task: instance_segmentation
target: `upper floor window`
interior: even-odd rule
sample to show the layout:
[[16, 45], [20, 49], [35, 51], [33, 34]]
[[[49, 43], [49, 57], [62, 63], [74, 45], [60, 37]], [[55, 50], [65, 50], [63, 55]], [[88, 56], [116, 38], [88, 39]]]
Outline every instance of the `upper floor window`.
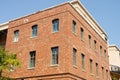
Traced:
[[94, 40], [94, 50], [96, 50], [96, 46], [97, 44], [96, 40]]
[[100, 54], [102, 57], [102, 46], [100, 46]]
[[52, 31], [54, 32], [58, 32], [59, 30], [59, 19], [56, 19], [52, 21]]
[[74, 47], [73, 50], [73, 65], [77, 66], [75, 65], [77, 65], [76, 62], [76, 55], [77, 51]]
[[15, 30], [17, 31], [14, 31], [14, 42], [18, 42], [19, 38], [19, 30]]
[[106, 80], [108, 80], [108, 70], [106, 70]]
[[106, 50], [104, 50], [104, 56], [106, 59], [107, 53], [106, 55]]
[[30, 53], [30, 57], [29, 61], [30, 59], [29, 65], [30, 69], [31, 67], [35, 67], [35, 61], [36, 51], [31, 51]]
[[34, 25], [33, 27], [32, 25], [32, 37], [36, 37], [37, 35], [37, 31], [38, 25]]
[[80, 35], [82, 41], [84, 38], [84, 31], [82, 27], [80, 30]]
[[104, 80], [104, 67], [102, 67], [102, 79]]
[[88, 35], [88, 42], [90, 49], [91, 47], [91, 37], [92, 36]]
[[91, 58], [90, 60], [90, 73], [92, 73], [93, 69], [93, 62]]
[[98, 76], [98, 63], [96, 63], [96, 76]]
[[81, 59], [82, 63], [82, 69], [85, 69], [85, 55], [83, 54], [81, 54], [81, 57], [82, 61]]
[[54, 48], [51, 48], [52, 54], [52, 65], [54, 65], [58, 64], [58, 49], [60, 48], [56, 47], [52, 47]]
[[72, 23], [72, 29], [73, 33], [76, 33], [76, 22], [74, 20]]

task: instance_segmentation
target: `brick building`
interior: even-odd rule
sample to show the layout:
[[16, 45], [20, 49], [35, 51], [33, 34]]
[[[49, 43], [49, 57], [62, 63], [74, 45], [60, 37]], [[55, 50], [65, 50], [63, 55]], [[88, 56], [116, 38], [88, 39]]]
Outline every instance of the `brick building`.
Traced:
[[[88, 12], [78, 0], [74, 0], [71, 2], [67, 2], [54, 7], [25, 16], [0, 25], [0, 45], [4, 45], [6, 49], [11, 51], [17, 53], [18, 58], [21, 60], [21, 67], [11, 72], [10, 73], [10, 77], [22, 80], [109, 80], [109, 66], [108, 55], [107, 40], [107, 36], [96, 21], [91, 16]], [[1, 34], [4, 34], [5, 39], [1, 39], [3, 38]]]

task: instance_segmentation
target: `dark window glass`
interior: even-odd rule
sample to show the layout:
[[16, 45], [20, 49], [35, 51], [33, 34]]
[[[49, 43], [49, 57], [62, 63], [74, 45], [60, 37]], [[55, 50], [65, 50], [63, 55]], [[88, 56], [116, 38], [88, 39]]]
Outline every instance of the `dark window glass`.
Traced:
[[56, 19], [52, 21], [52, 31], [54, 32], [58, 32], [59, 30], [59, 19]]
[[73, 50], [73, 65], [77, 66], [76, 65], [76, 55], [77, 51], [74, 47]]
[[30, 58], [29, 67], [35, 67], [35, 61], [36, 51], [32, 51], [31, 53], [30, 51]]
[[32, 37], [36, 37], [37, 35], [37, 30], [38, 26], [37, 25], [33, 25], [35, 26], [32, 26]]
[[17, 31], [14, 31], [14, 42], [17, 42], [19, 39], [19, 30], [15, 30]]
[[85, 56], [86, 55], [82, 54], [81, 55], [82, 59], [81, 57], [82, 61], [82, 69], [85, 69], [85, 62], [84, 58], [85, 60]]
[[58, 47], [54, 47], [50, 50], [52, 50], [52, 65], [57, 64], [58, 64]]
[[83, 28], [79, 29], [81, 30], [80, 35], [82, 41], [84, 38], [84, 32]]

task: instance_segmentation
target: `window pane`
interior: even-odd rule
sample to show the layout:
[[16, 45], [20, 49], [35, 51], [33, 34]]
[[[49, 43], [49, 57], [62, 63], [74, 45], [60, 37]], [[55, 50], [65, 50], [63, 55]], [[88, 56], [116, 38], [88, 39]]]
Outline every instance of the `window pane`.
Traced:
[[17, 31], [14, 31], [14, 42], [17, 42], [19, 38], [19, 30], [15, 30]]
[[30, 51], [30, 62], [29, 67], [35, 67], [35, 59], [36, 51], [32, 51], [31, 53]]
[[104, 67], [102, 67], [102, 79], [104, 79]]
[[77, 66], [76, 65], [76, 53], [77, 51], [74, 47], [73, 50], [73, 65]]
[[59, 19], [56, 19], [52, 21], [53, 26], [53, 30], [52, 28], [53, 32], [55, 32], [59, 31]]
[[106, 80], [108, 80], [108, 70], [106, 70]]
[[73, 21], [72, 28], [73, 32], [76, 33], [76, 23], [77, 22]]
[[92, 60], [90, 58], [90, 73], [92, 73]]
[[98, 63], [96, 63], [96, 76], [98, 76]]
[[58, 64], [58, 47], [55, 47], [51, 49], [52, 51], [52, 64]]
[[94, 48], [96, 51], [96, 45], [97, 43], [94, 39]]
[[89, 34], [88, 39], [89, 46], [91, 49], [91, 36]]
[[104, 56], [106, 59], [106, 50], [104, 50]]
[[102, 46], [100, 46], [100, 54], [102, 57]]
[[82, 27], [81, 30], [80, 35], [82, 41], [84, 37], [84, 31]]
[[32, 26], [32, 37], [38, 36], [37, 35], [37, 25], [33, 25], [35, 26]]
[[82, 69], [85, 69], [85, 65], [84, 56], [85, 58], [84, 54], [80, 55], [82, 56]]

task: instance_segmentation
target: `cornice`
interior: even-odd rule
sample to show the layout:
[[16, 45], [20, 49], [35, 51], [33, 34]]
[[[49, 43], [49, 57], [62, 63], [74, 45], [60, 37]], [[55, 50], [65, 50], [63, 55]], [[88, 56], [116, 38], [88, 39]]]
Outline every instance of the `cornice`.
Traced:
[[97, 33], [98, 33], [106, 42], [108, 38], [106, 34], [97, 22], [86, 9], [79, 0], [74, 0], [70, 2], [70, 3], [81, 16], [86, 20]]

